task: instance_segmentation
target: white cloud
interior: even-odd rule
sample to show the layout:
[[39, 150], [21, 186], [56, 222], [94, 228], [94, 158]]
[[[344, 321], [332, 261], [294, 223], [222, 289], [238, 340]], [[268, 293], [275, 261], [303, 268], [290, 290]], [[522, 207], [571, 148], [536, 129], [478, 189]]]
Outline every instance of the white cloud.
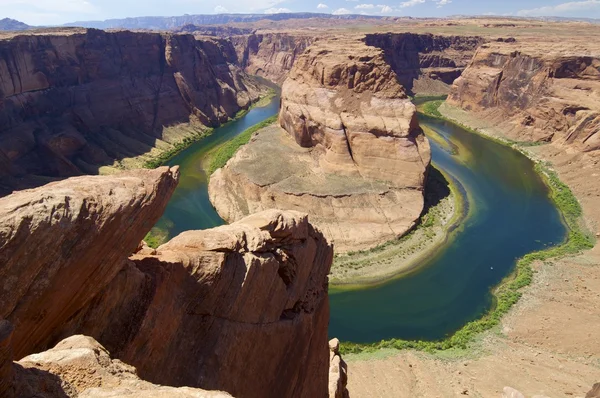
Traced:
[[525, 9], [517, 12], [517, 16], [561, 16], [576, 11], [582, 11], [600, 8], [600, 0], [589, 0], [585, 1], [579, 1], [562, 3], [554, 6], [547, 6], [531, 9]]
[[451, 1], [453, 0], [438, 0], [440, 1], [436, 1], [437, 7], [438, 8], [440, 8], [453, 2]]
[[385, 14], [393, 12], [393, 9], [390, 7], [386, 5], [380, 5], [381, 9], [380, 13]]
[[320, 3], [317, 6], [318, 9], [325, 9], [329, 8], [326, 4]]
[[221, 13], [227, 13], [229, 10], [226, 8], [220, 5], [219, 5], [214, 8], [214, 12], [218, 14]]
[[354, 7], [357, 9], [371, 9], [375, 8], [375, 5], [373, 4], [360, 4]]
[[351, 11], [345, 8], [340, 8], [332, 12], [333, 15], [339, 15], [350, 14], [351, 12]]
[[286, 8], [271, 8], [264, 11], [265, 14], [274, 14], [283, 13], [287, 13], [291, 12], [291, 10]]
[[426, 0], [408, 0], [410, 1], [403, 2], [400, 4], [400, 8], [403, 8], [415, 6], [419, 4], [425, 3]]

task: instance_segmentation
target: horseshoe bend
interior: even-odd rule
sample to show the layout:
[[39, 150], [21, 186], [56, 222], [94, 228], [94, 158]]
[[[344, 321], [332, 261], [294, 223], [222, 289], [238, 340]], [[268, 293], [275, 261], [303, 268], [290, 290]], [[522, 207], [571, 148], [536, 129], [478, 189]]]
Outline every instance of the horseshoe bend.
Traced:
[[[512, 397], [600, 396], [598, 285], [599, 161], [600, 24], [586, 18], [474, 17], [417, 18], [390, 16], [405, 10], [426, 10], [430, 3], [399, 5], [343, 4], [373, 15], [273, 11], [263, 14], [228, 14], [221, 5], [215, 14], [115, 19], [41, 28], [7, 18], [0, 21], [0, 394], [7, 397], [378, 397]], [[465, 5], [438, 1], [437, 13]], [[538, 12], [580, 12], [547, 6]], [[490, 2], [488, 9], [510, 7]]]

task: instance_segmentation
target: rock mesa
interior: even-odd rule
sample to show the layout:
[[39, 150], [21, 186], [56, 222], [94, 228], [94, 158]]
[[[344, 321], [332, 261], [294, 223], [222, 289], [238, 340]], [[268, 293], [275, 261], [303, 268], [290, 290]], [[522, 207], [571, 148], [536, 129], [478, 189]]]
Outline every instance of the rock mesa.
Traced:
[[282, 128], [272, 127], [263, 130], [222, 169], [212, 175], [209, 187], [211, 200], [220, 215], [230, 222], [248, 214], [270, 208], [281, 208], [309, 212], [312, 219], [336, 245], [336, 249], [341, 251], [371, 247], [401, 235], [414, 225], [423, 208], [423, 186], [430, 161], [429, 145], [418, 125], [415, 108], [408, 98], [395, 73], [386, 62], [380, 49], [367, 46], [359, 39], [341, 39], [315, 43], [298, 58], [283, 86], [279, 122]]

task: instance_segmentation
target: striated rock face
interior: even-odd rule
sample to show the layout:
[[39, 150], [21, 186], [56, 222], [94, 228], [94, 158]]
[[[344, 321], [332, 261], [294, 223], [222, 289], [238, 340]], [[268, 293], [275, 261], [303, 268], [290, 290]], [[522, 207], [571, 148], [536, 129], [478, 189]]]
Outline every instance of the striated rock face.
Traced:
[[381, 51], [356, 41], [343, 40], [317, 44], [309, 49], [298, 60], [283, 86], [279, 122], [295, 139], [301, 147], [318, 147], [324, 151], [321, 161], [322, 169], [348, 175], [358, 175], [368, 178], [391, 182], [398, 186], [420, 189], [423, 185], [425, 172], [430, 160], [429, 146], [419, 127], [414, 106], [407, 97], [390, 66], [385, 63]]
[[469, 66], [454, 84], [448, 100], [449, 104], [461, 107], [466, 110], [479, 113], [492, 123], [496, 123], [508, 137], [521, 141], [550, 141], [586, 152], [600, 150], [600, 57], [578, 52], [576, 48], [568, 50], [558, 48], [552, 43], [536, 43], [535, 47], [516, 43], [497, 42], [484, 45], [478, 50]]
[[320, 233], [308, 223], [307, 216], [299, 213], [273, 210], [251, 216], [234, 224], [209, 230], [185, 232], [159, 248], [156, 255], [134, 255], [129, 263], [93, 303], [73, 320], [67, 329], [81, 331], [98, 339], [117, 357], [137, 367], [142, 378], [156, 383], [177, 386], [197, 386], [208, 389], [220, 389], [241, 397], [265, 397], [325, 396], [327, 390], [329, 361], [327, 334], [329, 311], [327, 292], [327, 276], [334, 251]]
[[298, 32], [288, 33], [272, 32], [274, 33], [260, 33], [230, 37], [237, 54], [238, 63], [249, 74], [261, 76], [279, 84], [283, 83], [294, 63], [301, 53], [316, 40], [315, 35], [304, 35]]
[[211, 176], [209, 192], [212, 203], [223, 218], [229, 221], [237, 220], [248, 214], [270, 208], [281, 208], [309, 212], [313, 220], [335, 244], [337, 250], [344, 251], [372, 247], [401, 235], [414, 225], [423, 208], [423, 186], [430, 159], [429, 145], [418, 125], [415, 108], [396, 79], [396, 75], [385, 62], [381, 50], [366, 46], [359, 40], [344, 39], [317, 42], [299, 57], [283, 86], [279, 122], [283, 128], [271, 127], [264, 129], [223, 168]]
[[[151, 171], [136, 171], [113, 176], [72, 178], [36, 189], [21, 191], [0, 199], [0, 289], [0, 315], [15, 325], [14, 333], [0, 321], [0, 375], [12, 372], [6, 365], [13, 349], [15, 359], [45, 349], [65, 337], [80, 334], [92, 336], [118, 358], [137, 367], [141, 377], [152, 382], [173, 386], [188, 386], [227, 391], [239, 397], [265, 397], [326, 396], [328, 388], [329, 352], [327, 338], [329, 315], [327, 279], [334, 251], [320, 232], [310, 225], [305, 214], [274, 210], [254, 215], [234, 224], [206, 231], [187, 231], [154, 251], [139, 243], [162, 212], [177, 182], [177, 169], [164, 167]], [[111, 365], [100, 347], [60, 345], [43, 357], [34, 356], [24, 359], [23, 367], [39, 367], [60, 385], [75, 388], [66, 395], [75, 396], [90, 387], [120, 387], [116, 391], [84, 392], [91, 396], [168, 396], [170, 389], [160, 390], [144, 384], [151, 392], [139, 393], [137, 380], [123, 384], [119, 374], [133, 373]], [[107, 367], [108, 372], [86, 373], [87, 365], [97, 363]], [[45, 379], [39, 382], [48, 386], [51, 381]]]
[[178, 168], [161, 167], [155, 170], [139, 170], [108, 177], [79, 177], [52, 183], [36, 189], [21, 191], [0, 199], [0, 281], [0, 317], [10, 320], [16, 328], [11, 341], [17, 358], [48, 347], [66, 322], [85, 306], [115, 278], [127, 257], [135, 248], [161, 215], [178, 181]]
[[397, 75], [400, 83], [410, 92], [431, 95], [447, 94], [454, 80], [459, 77], [464, 69], [468, 64], [476, 50], [485, 41], [482, 37], [466, 36], [443, 36], [428, 34], [400, 33], [378, 33], [366, 35], [365, 43], [383, 49], [386, 62], [390, 65]]
[[[0, 176], [31, 175], [62, 177], [86, 173], [97, 174], [99, 166], [149, 153], [154, 147], [165, 150], [184, 139], [227, 120], [258, 97], [261, 88], [235, 65], [235, 51], [229, 41], [206, 38], [197, 41], [192, 35], [133, 32], [106, 32], [93, 30], [51, 31], [43, 34], [12, 36], [0, 41]], [[9, 187], [16, 182], [5, 178], [0, 184]]]
[[120, 361], [111, 359], [107, 350], [92, 338], [80, 335], [75, 335], [60, 342], [53, 348], [44, 352], [30, 355], [11, 365], [15, 376], [8, 379], [10, 387], [2, 397], [36, 398], [77, 397], [81, 398], [132, 397], [165, 398], [169, 397], [186, 398], [231, 397], [227, 393], [216, 391], [208, 391], [192, 388], [178, 388], [155, 385], [142, 380], [137, 376], [135, 368]]

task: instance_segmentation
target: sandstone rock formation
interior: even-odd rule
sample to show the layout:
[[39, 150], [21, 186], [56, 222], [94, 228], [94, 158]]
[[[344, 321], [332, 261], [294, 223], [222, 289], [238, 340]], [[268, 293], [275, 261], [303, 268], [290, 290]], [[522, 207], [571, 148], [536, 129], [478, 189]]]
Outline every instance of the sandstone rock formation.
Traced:
[[347, 366], [341, 357], [339, 351], [339, 340], [335, 338], [329, 341], [330, 355], [329, 386], [329, 398], [349, 398], [349, 393], [346, 387], [348, 378], [347, 373]]
[[[93, 30], [63, 30], [27, 35], [9, 36], [0, 40], [0, 167], [0, 176], [15, 176], [32, 175], [58, 177], [97, 173], [100, 166], [149, 153], [154, 148], [165, 150], [184, 139], [227, 120], [257, 99], [262, 88], [235, 65], [235, 52], [230, 42], [210, 39], [196, 40], [192, 35], [133, 32], [124, 31], [108, 32]], [[9, 191], [20, 181], [6, 177], [0, 180], [0, 190]]]
[[111, 359], [107, 350], [92, 338], [80, 335], [75, 335], [60, 342], [53, 348], [44, 352], [30, 355], [15, 363], [7, 362], [12, 374], [8, 377], [0, 380], [9, 387], [2, 392], [2, 397], [11, 398], [48, 398], [67, 397], [71, 398], [114, 397], [138, 397], [158, 398], [177, 397], [186, 398], [231, 397], [227, 393], [216, 391], [208, 391], [186, 387], [178, 388], [155, 385], [142, 380], [137, 376], [135, 368], [120, 361]]
[[273, 210], [253, 215], [234, 224], [209, 230], [185, 232], [158, 248], [156, 255], [134, 255], [129, 263], [100, 295], [66, 327], [68, 334], [79, 331], [94, 337], [117, 357], [135, 366], [144, 379], [157, 383], [178, 386], [197, 386], [208, 389], [221, 389], [241, 397], [265, 397], [323, 396], [327, 390], [329, 364], [327, 334], [329, 315], [327, 292], [327, 276], [332, 259], [332, 248], [300, 213]]
[[[240, 397], [264, 397], [326, 396], [328, 388], [329, 353], [327, 337], [329, 314], [327, 279], [333, 255], [332, 246], [309, 223], [306, 214], [273, 210], [251, 216], [237, 223], [210, 230], [185, 232], [154, 251], [139, 243], [160, 216], [177, 182], [177, 169], [164, 167], [151, 171], [136, 171], [113, 176], [78, 177], [15, 193], [0, 200], [0, 278], [3, 282], [0, 298], [0, 315], [16, 325], [11, 337], [5, 324], [0, 322], [0, 375], [11, 371], [5, 365], [12, 348], [15, 359], [45, 349], [66, 337], [81, 333], [93, 337], [117, 358], [135, 366], [144, 380], [176, 387], [187, 386], [226, 391]], [[74, 354], [65, 354], [61, 345], [49, 354], [49, 363], [67, 361], [41, 369], [56, 369], [61, 378], [78, 391], [96, 379], [83, 375], [77, 364], [92, 362], [109, 363], [99, 348], [78, 347]], [[108, 380], [109, 384], [134, 395], [139, 383], [135, 379], [133, 387]], [[157, 396], [169, 393], [143, 385]], [[24, 361], [37, 364], [45, 361], [35, 356]], [[120, 392], [109, 392], [107, 396], [119, 396]]]
[[509, 138], [520, 141], [550, 141], [586, 152], [597, 151], [600, 146], [600, 57], [578, 47], [566, 48], [553, 42], [537, 42], [528, 46], [523, 43], [494, 42], [482, 46], [460, 78], [455, 81], [447, 103], [476, 113], [498, 126]]
[[474, 36], [446, 36], [427, 34], [403, 33], [376, 33], [366, 35], [365, 43], [382, 49], [387, 62], [397, 74], [399, 82], [410, 92], [425, 95], [433, 95], [448, 94], [453, 81], [460, 76], [478, 47], [485, 42], [485, 38]]
[[238, 220], [248, 214], [270, 208], [281, 208], [309, 212], [313, 220], [335, 244], [338, 251], [368, 248], [400, 236], [413, 226], [423, 207], [423, 186], [430, 159], [429, 145], [418, 125], [414, 106], [407, 97], [395, 74], [385, 62], [381, 49], [367, 46], [358, 39], [341, 39], [317, 42], [299, 57], [283, 86], [279, 122], [294, 140], [286, 139], [284, 131], [276, 127], [265, 128], [223, 168], [211, 176], [209, 191], [211, 201], [221, 216], [228, 221]]
[[291, 31], [293, 32], [267, 32], [233, 36], [231, 40], [237, 52], [238, 65], [242, 67], [249, 74], [261, 76], [279, 84], [283, 83], [297, 58], [303, 53], [305, 49], [317, 39], [315, 34], [305, 34]]
[[77, 177], [30, 190], [21, 191], [0, 199], [0, 278], [3, 282], [0, 293], [0, 317], [10, 320], [16, 327], [12, 340], [16, 358], [44, 349], [54, 342], [60, 328], [73, 316], [84, 307], [115, 278], [129, 255], [161, 215], [178, 181], [178, 168], [161, 167], [155, 170], [137, 170], [113, 176]]

